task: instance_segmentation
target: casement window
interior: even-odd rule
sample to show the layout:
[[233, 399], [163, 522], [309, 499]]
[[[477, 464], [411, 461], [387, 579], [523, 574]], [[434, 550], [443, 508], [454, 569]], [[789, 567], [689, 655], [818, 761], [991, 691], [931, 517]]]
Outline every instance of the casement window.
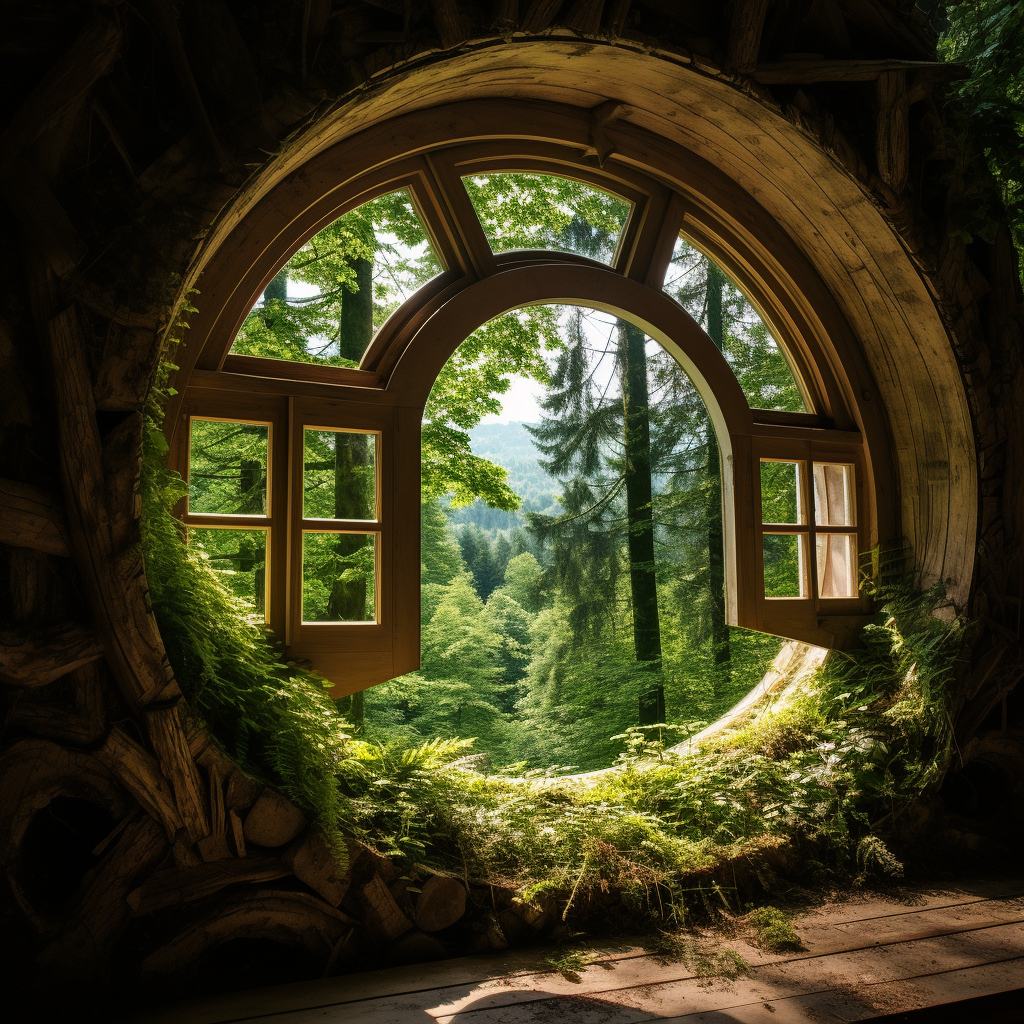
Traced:
[[[714, 425], [721, 458], [727, 609], [729, 623], [829, 646], [837, 642], [869, 607], [858, 591], [857, 555], [879, 540], [879, 493], [874, 480], [888, 455], [883, 444], [866, 439], [848, 396], [867, 382], [845, 369], [820, 314], [811, 315], [799, 286], [760, 244], [705, 204], [639, 169], [640, 161], [610, 159], [600, 168], [575, 147], [533, 140], [458, 142], [385, 159], [387, 146], [372, 132], [316, 159], [342, 181], [314, 201], [286, 181], [256, 206], [203, 282], [179, 381], [188, 380], [169, 420], [174, 464], [190, 482], [183, 519], [191, 539], [290, 649], [334, 680], [340, 695], [414, 669], [419, 659], [419, 428], [430, 387], [452, 352], [477, 328], [510, 309], [533, 304], [576, 304], [602, 309], [635, 324], [676, 357], [698, 390]], [[350, 279], [338, 284], [369, 304], [347, 325], [328, 324], [282, 348], [287, 331], [263, 329], [332, 285], [313, 281], [301, 296], [275, 292], [278, 270], [302, 246], [332, 232], [373, 239], [373, 259], [352, 257]], [[704, 252], [722, 270], [729, 288], [742, 289], [759, 313], [749, 330], [771, 339], [760, 350], [785, 363], [793, 386], [764, 385], [759, 367], [728, 351], [687, 310], [677, 270], [683, 250]], [[502, 217], [524, 188], [551, 190], [552, 223], [515, 224]], [[600, 231], [557, 230], [551, 225], [589, 223], [601, 217]]]

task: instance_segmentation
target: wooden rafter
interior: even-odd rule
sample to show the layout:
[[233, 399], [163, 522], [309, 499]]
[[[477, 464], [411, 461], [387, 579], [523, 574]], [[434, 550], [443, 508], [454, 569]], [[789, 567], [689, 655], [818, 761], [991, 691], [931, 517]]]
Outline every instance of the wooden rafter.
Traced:
[[828, 60], [823, 58], [780, 61], [759, 63], [751, 73], [753, 78], [763, 84], [810, 84], [826, 82], [851, 82], [874, 81], [882, 74], [894, 72], [925, 72], [939, 80], [951, 80], [969, 77], [969, 71], [962, 65], [930, 61], [886, 60]]

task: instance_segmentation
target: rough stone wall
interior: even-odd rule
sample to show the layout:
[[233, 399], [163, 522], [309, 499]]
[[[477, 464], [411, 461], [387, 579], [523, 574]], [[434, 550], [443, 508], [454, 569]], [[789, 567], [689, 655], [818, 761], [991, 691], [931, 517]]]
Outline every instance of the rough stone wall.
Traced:
[[[338, 957], [355, 922], [368, 927], [383, 950], [405, 934], [386, 920], [393, 903], [408, 922], [417, 911], [396, 901], [391, 867], [357, 850], [351, 878], [336, 879], [299, 814], [271, 793], [261, 794], [217, 754], [187, 715], [147, 605], [144, 571], [136, 551], [140, 416], [160, 349], [172, 328], [183, 275], [217, 217], [273, 156], [340, 103], [373, 90], [396, 70], [441, 63], [452, 53], [529, 45], [531, 38], [555, 38], [671, 56], [756, 98], [837, 158], [883, 209], [930, 284], [958, 357], [973, 417], [981, 488], [977, 562], [971, 605], [980, 629], [956, 727], [963, 756], [1005, 767], [1020, 761], [1020, 601], [1024, 571], [1024, 383], [1020, 374], [1021, 291], [1008, 231], [990, 244], [949, 231], [959, 201], [984, 178], [979, 156], [956, 152], [931, 30], [913, 5], [882, 0], [740, 0], [718, 5], [686, 0], [306, 1], [149, 0], [139, 3], [41, 1], [3, 7], [5, 124], [0, 133], [0, 665], [5, 711], [0, 768], [0, 844], [8, 884], [3, 899], [4, 961], [40, 982], [103, 985], [114, 976], [193, 980], [201, 956], [235, 938], [260, 936], [298, 949], [297, 972]], [[521, 932], [513, 907], [505, 930]], [[500, 943], [489, 922], [477, 933]]]

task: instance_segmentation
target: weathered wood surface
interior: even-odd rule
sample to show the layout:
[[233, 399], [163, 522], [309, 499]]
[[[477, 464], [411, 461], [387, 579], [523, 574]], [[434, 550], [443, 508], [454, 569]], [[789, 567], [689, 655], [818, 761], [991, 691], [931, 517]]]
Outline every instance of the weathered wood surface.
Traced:
[[93, 631], [78, 624], [66, 622], [41, 626], [0, 628], [0, 681], [20, 686], [33, 687], [44, 686], [73, 671], [100, 658], [104, 652]]
[[[544, 964], [544, 957], [565, 951], [532, 950], [368, 973], [193, 1002], [144, 1016], [139, 1024], [220, 1024], [229, 1020], [242, 1024], [273, 1020], [285, 1024], [344, 1021], [348, 1024], [379, 1024], [404, 1018], [444, 1023], [525, 1024], [543, 1019], [624, 1024], [647, 1020], [675, 1020], [699, 1013], [744, 1013], [729, 1019], [794, 1020], [764, 1008], [766, 1003], [786, 1014], [790, 1003], [829, 1007], [846, 1019], [860, 1019], [886, 1010], [908, 1009], [935, 992], [937, 1001], [1009, 989], [1024, 983], [1024, 901], [1024, 877], [977, 889], [1008, 894], [1002, 898], [955, 891], [908, 894], [926, 904], [919, 908], [876, 899], [822, 907], [795, 920], [806, 951], [770, 955], [740, 939], [716, 939], [740, 953], [752, 966], [752, 976], [733, 981], [702, 982], [683, 964], [648, 955], [636, 944], [593, 950], [594, 960], [574, 979], [564, 978]], [[758, 1006], [764, 1016], [745, 1016]]]
[[270, 848], [282, 847], [293, 840], [306, 824], [305, 815], [284, 797], [269, 788], [262, 794], [249, 811], [244, 820], [244, 833], [246, 842]]
[[362, 912], [363, 922], [374, 937], [387, 942], [393, 941], [413, 927], [413, 922], [405, 915], [385, 883], [378, 875], [374, 875], [359, 887], [358, 900]]
[[951, 80], [968, 77], [969, 73], [962, 65], [922, 61], [886, 60], [832, 60], [810, 58], [795, 60], [784, 60], [759, 63], [751, 73], [753, 78], [764, 85], [781, 84], [810, 84], [828, 82], [850, 82], [873, 81], [884, 73], [905, 72], [924, 72], [938, 80]]
[[334, 852], [318, 829], [313, 829], [285, 852], [282, 859], [290, 865], [296, 877], [320, 895], [326, 902], [335, 907], [339, 906], [347, 894], [350, 883], [350, 874], [339, 867]]
[[[135, 710], [145, 710], [147, 729], [163, 773], [172, 784], [178, 809], [193, 843], [209, 833], [204, 789], [186, 741], [177, 687], [152, 613], [142, 559], [134, 537], [134, 488], [130, 486], [137, 474], [138, 450], [131, 431], [141, 432], [141, 419], [135, 413], [125, 421], [129, 428], [114, 432], [105, 467], [80, 322], [74, 305], [52, 316], [52, 286], [43, 273], [36, 273], [34, 301], [37, 317], [47, 333], [57, 411], [62, 478], [75, 560], [107, 661], [127, 702]], [[133, 503], [132, 511], [123, 508], [126, 500]]]
[[520, 0], [521, 5], [525, 5], [525, 12], [521, 16], [521, 27], [522, 31], [529, 33], [542, 31], [550, 26], [562, 5], [562, 0], [528, 0]]
[[123, 35], [117, 23], [96, 11], [72, 45], [49, 69], [11, 119], [0, 137], [0, 165], [23, 150], [47, 131], [59, 120], [69, 105], [79, 102], [98, 79], [108, 72], [119, 54]]
[[565, 26], [583, 34], [592, 35], [597, 34], [600, 30], [605, 0], [574, 0], [564, 17]]
[[67, 530], [63, 511], [54, 497], [41, 489], [32, 485], [10, 480], [0, 480], [0, 542], [14, 547], [22, 547], [66, 558], [70, 553]]
[[52, 316], [47, 284], [41, 282], [35, 308], [48, 336], [69, 533], [73, 542], [74, 556], [105, 653], [124, 696], [134, 708], [180, 696], [149, 606], [148, 591], [138, 550], [117, 550], [107, 514], [107, 488], [102, 465], [102, 450], [80, 324], [73, 305]]
[[328, 906], [318, 898], [299, 892], [261, 890], [254, 893], [236, 895], [184, 925], [142, 963], [142, 978], [151, 982], [175, 974], [185, 965], [193, 963], [206, 951], [225, 941], [241, 936], [253, 939], [264, 938], [291, 946], [302, 945], [313, 955], [327, 958], [337, 941], [355, 922], [342, 912]]
[[114, 726], [96, 752], [96, 756], [134, 797], [150, 816], [163, 825], [168, 841], [172, 842], [184, 824], [175, 802], [172, 788], [162, 773], [156, 758], [137, 743], [120, 727]]
[[462, 917], [466, 908], [466, 889], [462, 882], [449, 876], [437, 874], [430, 877], [424, 884], [415, 905], [415, 922], [423, 932], [434, 932], [449, 927]]
[[492, 29], [501, 32], [512, 32], [518, 27], [519, 13], [519, 0], [496, 0], [493, 4], [491, 24]]
[[8, 864], [16, 858], [24, 831], [35, 814], [58, 795], [69, 794], [93, 801], [117, 819], [125, 815], [131, 805], [124, 790], [98, 758], [89, 753], [74, 751], [48, 740], [29, 738], [14, 743], [0, 758], [0, 777], [5, 781], [0, 790], [0, 866]]
[[876, 86], [877, 105], [876, 144], [879, 173], [883, 181], [898, 194], [902, 192], [907, 183], [910, 168], [909, 149], [910, 145], [909, 112], [905, 72], [889, 71], [879, 75]]
[[[145, 230], [162, 235], [138, 270], [163, 280], [184, 270], [186, 255], [233, 196], [238, 179], [214, 180], [208, 154], [223, 168], [233, 159], [256, 167], [277, 144], [265, 145], [261, 133], [267, 124], [277, 132], [306, 114], [320, 98], [332, 102], [334, 113], [272, 159], [207, 235], [212, 240], [281, 167], [297, 166], [315, 149], [399, 110], [511, 89], [514, 94], [571, 101], [588, 110], [605, 99], [629, 97], [635, 124], [664, 131], [689, 151], [735, 176], [737, 191], [721, 205], [763, 239], [783, 237], [811, 257], [857, 333], [896, 425], [905, 507], [923, 562], [933, 575], [968, 580], [977, 553], [989, 613], [997, 630], [1019, 616], [1013, 592], [1019, 565], [1004, 552], [1016, 550], [1014, 508], [1023, 508], [1011, 450], [1004, 492], [1003, 454], [1021, 433], [1012, 397], [1010, 355], [1019, 345], [1010, 323], [978, 321], [979, 309], [1004, 310], [1011, 321], [1019, 320], [1013, 267], [1007, 273], [1005, 247], [979, 257], [966, 258], [961, 243], [937, 254], [942, 273], [931, 273], [936, 255], [920, 245], [914, 183], [923, 153], [915, 115], [912, 150], [903, 144], [907, 106], [925, 98], [932, 85], [961, 72], [927, 60], [934, 46], [904, 5], [881, 0], [820, 0], [815, 4], [733, 0], [727, 14], [669, 0], [631, 5], [628, 0], [511, 0], [484, 2], [378, 0], [373, 5], [391, 19], [377, 37], [418, 34], [426, 42], [375, 49], [373, 22], [362, 36], [337, 30], [359, 4], [331, 6], [326, 0], [289, 4], [300, 31], [268, 32], [267, 53], [248, 50], [248, 42], [235, 32], [220, 45], [210, 35], [228, 29], [232, 15], [222, 0], [200, 5], [146, 0], [140, 5], [102, 5], [68, 52], [54, 60], [45, 46], [34, 91], [31, 77], [9, 75], [29, 101], [15, 113], [0, 150], [9, 159], [0, 181], [9, 205], [52, 269], [66, 277], [58, 303], [39, 315], [46, 322], [55, 310], [75, 312], [67, 303], [75, 295], [129, 330], [104, 335], [103, 325], [90, 337], [92, 366], [77, 376], [104, 410], [137, 411], [143, 398], [157, 338], [153, 298], [139, 299], [140, 311], [96, 295], [125, 295], [110, 279], [117, 257], [107, 260], [104, 209], [111, 226], [119, 215], [125, 187], [159, 197], [169, 208], [206, 210], [180, 227], [131, 225], [129, 252], [146, 252]], [[246, 853], [242, 817], [258, 795], [242, 784], [196, 773], [184, 735], [184, 717], [164, 667], [130, 646], [124, 659], [111, 661], [131, 710], [149, 734], [157, 759], [138, 746], [114, 750], [123, 737], [111, 736], [97, 755], [51, 753], [56, 774], [34, 773], [26, 784], [21, 767], [4, 758], [15, 792], [3, 796], [6, 812], [21, 800], [18, 821], [72, 780], [86, 792], [127, 789], [153, 819], [121, 818], [147, 832], [153, 850], [165, 843], [177, 815], [182, 821], [174, 842], [175, 863], [200, 869], [193, 842], [209, 857]], [[76, 561], [92, 605], [87, 559], [118, 566], [115, 584], [127, 593], [129, 607], [147, 609], [142, 567], [134, 562], [136, 423], [126, 420], [99, 449], [102, 487], [92, 490], [109, 540], [83, 548], [76, 534]], [[132, 124], [147, 123], [137, 97], [119, 98], [92, 87], [116, 63], [120, 49], [142, 39], [152, 52], [153, 72], [183, 91], [202, 139], [164, 139], [165, 155], [144, 172], [136, 170], [132, 154], [160, 152], [132, 137]], [[69, 566], [34, 557], [32, 549], [63, 554], [37, 545], [61, 546], [51, 537], [11, 552], [12, 604], [26, 623], [66, 619], [74, 609], [41, 614], [60, 597], [47, 592], [46, 574], [61, 575], [51, 589], [69, 588]], [[437, 35], [450, 46], [465, 38], [460, 18], [467, 13], [476, 28], [489, 20], [505, 32], [520, 18], [532, 32], [555, 30], [548, 45], [517, 39], [506, 56], [465, 51], [463, 63], [434, 64]], [[110, 727], [105, 714], [83, 714], [83, 726], [76, 730], [67, 708], [32, 704], [27, 690], [7, 724], [76, 742], [96, 743]], [[923, 60], [782, 60], [795, 46], [786, 44], [816, 18], [831, 20], [830, 51], [854, 56], [850, 35], [875, 42], [866, 53], [922, 56]], [[1015, 652], [982, 676], [957, 730], [967, 740], [1019, 679]], [[973, 425], [985, 474], [983, 546], [977, 548], [971, 487], [956, 487], [971, 475], [974, 434], [959, 430], [957, 396], [945, 387], [961, 368], [967, 376]], [[387, 71], [416, 56], [421, 68], [402, 85], [397, 81], [349, 105], [321, 59], [340, 47], [356, 82]], [[844, 105], [866, 94], [855, 83], [877, 81], [879, 105], [875, 135], [868, 118], [856, 147], [841, 134]], [[924, 329], [936, 294], [949, 305], [943, 323], [953, 325], [956, 360], [946, 360], [947, 337]], [[82, 159], [89, 130], [89, 162], [64, 179], [55, 176], [74, 129]], [[602, 30], [612, 37], [627, 29], [617, 51], [568, 39], [565, 26], [589, 35]], [[759, 89], [733, 75], [760, 57], [752, 76], [761, 83], [810, 86], [786, 108], [793, 90]], [[126, 637], [149, 643], [154, 631], [117, 609], [113, 620]], [[123, 182], [94, 177], [107, 161], [92, 159], [109, 136]], [[681, 30], [657, 39], [645, 33], [652, 9]], [[875, 201], [858, 192], [866, 187], [889, 204], [888, 222], [863, 216]], [[836, 201], [835, 158], [859, 179]], [[261, 143], [259, 153], [231, 134], [240, 125]], [[125, 684], [125, 660], [149, 682]], [[326, 882], [308, 884], [329, 901], [338, 893]], [[854, 83], [847, 89], [813, 90], [815, 82]], [[902, 214], [892, 204], [909, 179], [910, 185]], [[82, 436], [88, 448], [95, 421], [89, 409]], [[687, 48], [717, 60], [726, 73], [718, 78], [716, 65], [687, 53]], [[312, 98], [297, 88], [308, 76], [318, 89]], [[100, 918], [111, 904], [98, 899], [89, 911]], [[913, 252], [913, 261], [901, 260], [898, 248], [905, 243]], [[622, 145], [623, 132], [609, 131], [609, 144]], [[257, 84], [268, 91], [267, 120]], [[685, 110], [678, 103], [680, 85], [687, 91]], [[406, 19], [403, 33], [394, 32], [395, 18]], [[732, 21], [734, 31], [724, 40], [721, 27]], [[251, 919], [242, 913], [233, 923], [244, 928]], [[35, 344], [42, 348], [48, 333], [44, 325]], [[939, 369], [930, 375], [920, 372], [920, 362]], [[689, 75], [691, 58], [705, 75]], [[6, 522], [0, 486], [0, 528]], [[182, 295], [195, 283], [185, 273]], [[947, 423], [934, 410], [952, 410]], [[548, 57], [529, 59], [549, 45]], [[803, 296], [820, 313], [818, 298]], [[325, 867], [313, 856], [311, 872]], [[767, 5], [770, 25], [760, 25]], [[924, 285], [934, 293], [922, 303]], [[957, 467], [946, 480], [942, 467]], [[808, 173], [794, 185], [800, 167]], [[741, 195], [758, 198], [745, 206]]]
[[167, 840], [159, 823], [140, 813], [117, 837], [98, 864], [83, 880], [71, 909], [70, 916], [57, 940], [42, 950], [34, 965], [42, 976], [56, 980], [79, 983], [100, 979], [106, 975], [112, 950], [131, 920], [131, 910], [126, 898], [142, 877], [151, 872], [168, 850]]
[[756, 66], [763, 28], [769, 0], [738, 0], [734, 10], [727, 43], [727, 62], [738, 71], [746, 73], [753, 71]]
[[136, 915], [144, 915], [171, 906], [189, 903], [213, 894], [228, 886], [240, 883], [262, 883], [285, 877], [291, 873], [289, 866], [279, 858], [263, 856], [254, 856], [243, 859], [225, 860], [203, 864], [186, 870], [168, 869], [154, 873], [139, 887], [128, 894], [127, 901]]

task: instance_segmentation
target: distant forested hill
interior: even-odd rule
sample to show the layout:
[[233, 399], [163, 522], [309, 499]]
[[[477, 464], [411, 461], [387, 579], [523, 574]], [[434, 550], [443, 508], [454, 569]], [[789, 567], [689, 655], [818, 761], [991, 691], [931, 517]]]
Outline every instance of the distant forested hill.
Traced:
[[558, 482], [546, 474], [538, 463], [539, 454], [524, 422], [480, 425], [469, 432], [474, 454], [486, 458], [507, 470], [509, 486], [524, 500], [518, 513], [509, 513], [489, 508], [478, 499], [473, 505], [455, 512], [451, 520], [456, 524], [474, 524], [486, 531], [515, 529], [525, 524], [524, 512], [535, 511], [554, 515], [557, 511]]

